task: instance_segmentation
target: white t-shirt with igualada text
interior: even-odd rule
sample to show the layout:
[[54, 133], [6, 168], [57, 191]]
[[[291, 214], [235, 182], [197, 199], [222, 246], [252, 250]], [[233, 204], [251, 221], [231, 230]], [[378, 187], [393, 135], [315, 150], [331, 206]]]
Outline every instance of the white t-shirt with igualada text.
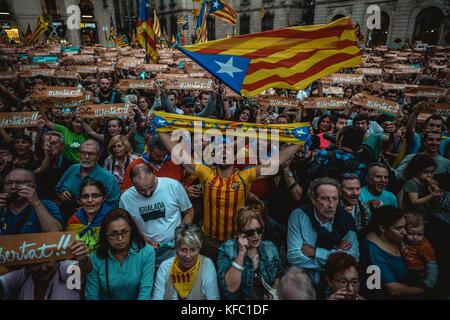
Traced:
[[174, 240], [174, 234], [175, 228], [181, 225], [182, 219], [181, 213], [193, 207], [185, 190], [179, 181], [169, 178], [159, 177], [157, 186], [151, 197], [146, 197], [138, 193], [134, 186], [123, 193], [120, 199], [119, 207], [128, 211], [137, 225], [142, 234], [156, 242], [170, 242]]

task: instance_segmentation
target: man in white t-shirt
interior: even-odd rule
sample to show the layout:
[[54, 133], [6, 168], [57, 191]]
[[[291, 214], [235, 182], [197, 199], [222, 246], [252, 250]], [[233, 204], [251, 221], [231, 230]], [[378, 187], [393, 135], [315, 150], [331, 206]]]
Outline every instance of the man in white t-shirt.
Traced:
[[182, 223], [192, 223], [194, 212], [190, 201], [183, 186], [177, 181], [173, 179], [160, 177], [160, 178], [155, 177], [153, 170], [149, 165], [144, 163], [134, 166], [130, 172], [130, 176], [133, 186], [122, 194], [120, 200], [119, 207], [128, 211], [136, 223], [139, 229], [146, 239], [148, 243], [154, 247], [156, 251], [156, 267], [159, 267], [160, 263], [166, 259], [175, 256], [174, 243], [173, 245], [175, 228]]

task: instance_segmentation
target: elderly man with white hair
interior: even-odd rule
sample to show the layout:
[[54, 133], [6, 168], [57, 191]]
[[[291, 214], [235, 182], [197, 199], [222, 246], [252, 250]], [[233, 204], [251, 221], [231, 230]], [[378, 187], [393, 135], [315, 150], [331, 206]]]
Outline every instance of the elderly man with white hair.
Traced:
[[311, 203], [301, 206], [293, 211], [288, 222], [287, 249], [287, 257], [289, 264], [304, 268], [313, 281], [314, 285], [319, 285], [320, 275], [329, 254], [338, 251], [344, 251], [351, 255], [358, 260], [359, 256], [359, 247], [357, 238], [355, 222], [351, 214], [338, 204], [340, 193], [340, 188], [339, 184], [336, 180], [326, 177], [312, 180], [308, 192]]

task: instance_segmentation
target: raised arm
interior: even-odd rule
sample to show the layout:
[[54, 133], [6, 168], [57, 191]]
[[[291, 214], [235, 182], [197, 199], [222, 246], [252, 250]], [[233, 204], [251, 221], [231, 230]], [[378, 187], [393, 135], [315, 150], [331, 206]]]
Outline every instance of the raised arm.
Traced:
[[167, 149], [168, 149], [172, 156], [176, 158], [180, 158], [180, 149], [182, 149], [182, 162], [183, 166], [189, 174], [194, 174], [195, 170], [195, 166], [193, 157], [190, 153], [190, 151], [187, 151], [184, 147], [184, 143], [181, 144], [177, 141], [172, 141], [172, 138], [170, 134], [166, 132], [158, 132], [159, 137]]
[[271, 156], [268, 160], [261, 164], [256, 167], [256, 180], [260, 180], [270, 176], [276, 175], [278, 171], [279, 166], [280, 166], [286, 162], [292, 157], [294, 156], [297, 151], [301, 149], [302, 145], [290, 145]]

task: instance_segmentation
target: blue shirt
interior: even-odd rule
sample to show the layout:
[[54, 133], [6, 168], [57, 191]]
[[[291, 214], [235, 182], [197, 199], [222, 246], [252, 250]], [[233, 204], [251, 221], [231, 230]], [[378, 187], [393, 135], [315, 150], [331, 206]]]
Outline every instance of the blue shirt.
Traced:
[[[364, 268], [365, 271], [367, 266], [374, 265], [378, 266], [380, 269], [381, 283], [385, 284], [397, 282], [402, 282], [406, 278], [407, 268], [405, 263], [402, 257], [395, 256], [379, 247], [374, 243], [366, 238], [361, 241], [361, 264]], [[386, 298], [386, 296], [383, 297], [383, 291], [379, 290], [368, 290], [372, 297], [370, 298]]]
[[[27, 234], [38, 233], [43, 232], [37, 215], [35, 209], [28, 205], [18, 214], [16, 216], [9, 208], [5, 207], [0, 209], [0, 235], [8, 235], [15, 234], [15, 230], [17, 226], [23, 215], [31, 208], [31, 211], [28, 217], [19, 233], [20, 234]], [[56, 204], [51, 201], [47, 200], [41, 200], [42, 203], [46, 208], [48, 212], [52, 217], [56, 219], [61, 223], [62, 219], [61, 213], [59, 209]]]
[[380, 200], [382, 203], [382, 205], [394, 206], [394, 207], [398, 208], [397, 198], [396, 197], [392, 192], [385, 190], [383, 190], [380, 196], [377, 196], [372, 194], [368, 191], [367, 186], [363, 186], [365, 187], [361, 188], [361, 193], [359, 199], [361, 202], [368, 203], [369, 200]]
[[[334, 249], [328, 250], [324, 248], [316, 247], [317, 237], [317, 233], [313, 227], [309, 218], [299, 207], [292, 212], [288, 222], [287, 243], [287, 261], [291, 264], [305, 269], [315, 284], [319, 284], [321, 272], [329, 255], [340, 250], [336, 250]], [[358, 261], [359, 257], [359, 246], [356, 233], [353, 231], [348, 231], [346, 235], [341, 239], [351, 242], [352, 246], [349, 250], [343, 252], [350, 254]], [[303, 253], [301, 249], [304, 243], [316, 249], [316, 254], [314, 258], [307, 257]], [[315, 217], [319, 222], [321, 227], [325, 228], [330, 232], [332, 231], [334, 219], [324, 224], [317, 218], [316, 213], [314, 213]]]
[[[315, 160], [328, 170], [328, 165], [330, 161], [330, 154], [329, 156], [330, 151], [328, 150], [320, 150], [316, 153], [315, 158]], [[343, 150], [339, 149], [335, 150], [333, 150], [334, 154], [335, 154], [336, 162], [347, 160], [353, 160], [357, 161], [354, 155], [353, 154]], [[360, 181], [362, 181], [365, 175], [366, 171], [367, 168], [365, 164], [360, 162], [357, 167], [353, 172], [354, 173], [358, 175], [360, 179]]]
[[106, 259], [99, 259], [96, 252], [90, 256], [93, 267], [92, 271], [87, 275], [86, 282], [85, 296], [86, 300], [106, 300], [110, 299], [117, 300], [150, 300], [154, 281], [155, 263], [155, 250], [147, 244], [143, 248], [138, 251], [136, 245], [133, 243], [126, 258], [122, 264], [108, 251], [108, 275], [111, 298], [108, 297], [106, 279]]
[[[219, 285], [222, 291], [222, 298], [228, 300], [235, 300], [252, 299], [254, 270], [253, 272], [253, 261], [245, 254], [243, 265], [244, 269], [242, 273], [240, 288], [235, 292], [231, 294], [228, 290], [228, 287], [225, 280], [225, 275], [230, 269], [238, 254], [239, 247], [237, 239], [230, 239], [222, 244], [218, 250], [218, 273]], [[275, 279], [276, 275], [283, 270], [282, 262], [279, 255], [278, 248], [270, 241], [261, 241], [258, 251], [260, 260], [259, 269], [264, 280], [267, 284], [271, 285]]]
[[91, 179], [100, 181], [105, 186], [106, 192], [106, 198], [105, 202], [110, 206], [114, 208], [118, 207], [119, 202], [120, 192], [119, 186], [113, 174], [112, 174], [97, 164], [88, 174], [84, 179], [81, 179], [80, 172], [80, 164], [75, 164], [68, 168], [60, 180], [55, 188], [57, 192], [61, 193], [65, 191], [69, 191], [73, 196], [78, 197], [80, 192], [80, 187], [83, 181]]

